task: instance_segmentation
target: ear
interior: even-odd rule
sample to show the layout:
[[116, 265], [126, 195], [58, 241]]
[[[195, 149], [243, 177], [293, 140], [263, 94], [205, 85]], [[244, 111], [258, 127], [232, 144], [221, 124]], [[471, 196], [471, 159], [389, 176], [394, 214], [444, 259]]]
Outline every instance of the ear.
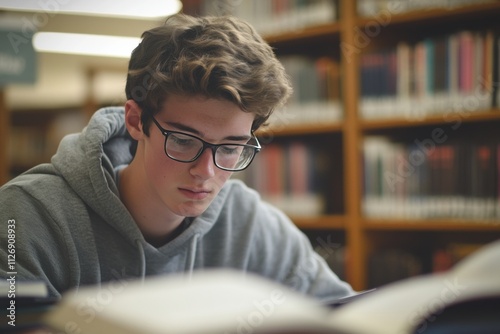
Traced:
[[130, 135], [136, 140], [140, 140], [144, 135], [143, 131], [141, 118], [142, 110], [137, 104], [134, 100], [127, 100], [125, 104], [125, 124]]

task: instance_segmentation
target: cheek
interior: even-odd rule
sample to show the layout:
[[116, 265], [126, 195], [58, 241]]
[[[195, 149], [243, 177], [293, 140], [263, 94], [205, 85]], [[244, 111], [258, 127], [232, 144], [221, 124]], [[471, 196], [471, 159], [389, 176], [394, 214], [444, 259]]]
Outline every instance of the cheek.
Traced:
[[222, 188], [223, 186], [233, 173], [231, 172], [220, 170], [219, 169], [215, 172], [217, 173], [213, 180], [216, 185], [218, 189]]
[[164, 152], [162, 143], [151, 143], [151, 141], [145, 145], [144, 150], [144, 167], [148, 178], [153, 182], [158, 182], [162, 180], [167, 178], [170, 173], [172, 173], [172, 170], [175, 166], [172, 165], [172, 160], [166, 156]]

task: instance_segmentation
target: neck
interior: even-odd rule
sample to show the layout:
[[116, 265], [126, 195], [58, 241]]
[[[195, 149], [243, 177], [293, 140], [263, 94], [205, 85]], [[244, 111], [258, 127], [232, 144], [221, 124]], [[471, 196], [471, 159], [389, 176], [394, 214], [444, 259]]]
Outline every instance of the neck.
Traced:
[[161, 244], [162, 240], [166, 240], [172, 233], [182, 222], [184, 217], [176, 215], [169, 211], [163, 202], [158, 198], [152, 198], [146, 190], [146, 182], [142, 182], [142, 179], [136, 171], [137, 167], [132, 163], [120, 172], [119, 183], [118, 187], [120, 194], [120, 198], [131, 214], [146, 240], [153, 245]]

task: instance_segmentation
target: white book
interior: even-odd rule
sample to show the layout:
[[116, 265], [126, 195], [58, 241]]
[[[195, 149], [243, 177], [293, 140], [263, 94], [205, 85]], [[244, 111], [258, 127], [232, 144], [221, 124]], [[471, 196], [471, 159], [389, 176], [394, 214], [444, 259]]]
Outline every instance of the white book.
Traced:
[[[500, 333], [500, 318], [498, 314], [500, 302], [500, 240], [483, 247], [463, 260], [450, 270], [444, 273], [420, 276], [396, 282], [380, 288], [376, 291], [340, 308], [333, 312], [330, 318], [333, 327], [340, 333], [364, 334], [447, 333], [466, 333], [468, 328], [475, 324], [469, 333]], [[447, 323], [449, 327], [445, 327], [439, 316], [452, 317], [447, 313], [451, 306], [474, 301], [484, 301], [483, 308], [475, 309], [470, 320], [467, 316], [467, 312], [461, 314]], [[480, 330], [479, 325], [490, 326], [489, 331]], [[493, 300], [493, 303], [487, 303], [486, 300]]]
[[[500, 303], [500, 240], [475, 252], [450, 270], [439, 274], [421, 276], [386, 285], [370, 293], [355, 297], [352, 301], [335, 308], [329, 308], [315, 300], [292, 291], [276, 283], [258, 277], [225, 270], [195, 272], [190, 280], [179, 275], [149, 278], [143, 283], [132, 281], [115, 282], [98, 287], [81, 288], [79, 293], [67, 293], [59, 304], [44, 320], [57, 330], [65, 330], [70, 333], [92, 334], [137, 333], [147, 334], [168, 333], [185, 334], [222, 333], [305, 333], [394, 334], [417, 333], [421, 329], [432, 329], [433, 324], [443, 324], [440, 315], [451, 316], [447, 311], [451, 305], [481, 299], [489, 301], [475, 306], [474, 311], [485, 318], [478, 323], [463, 314], [451, 319], [451, 326], [457, 325], [456, 320], [461, 320], [460, 329], [471, 325], [489, 326], [489, 333], [500, 332], [500, 322], [497, 309]], [[450, 328], [439, 328], [447, 333], [455, 332]], [[476, 328], [473, 333], [487, 333]]]
[[133, 334], [173, 333], [177, 334], [228, 333], [261, 333], [265, 331], [306, 329], [309, 333], [320, 332], [328, 328], [327, 316], [330, 310], [318, 302], [290, 290], [278, 284], [253, 275], [224, 270], [195, 272], [190, 279], [181, 275], [171, 275], [146, 279], [144, 283], [133, 281], [116, 282], [96, 288], [80, 288], [79, 292], [67, 294], [55, 310], [48, 315], [46, 322], [57, 330], [76, 330], [82, 334], [90, 333], [95, 334]]

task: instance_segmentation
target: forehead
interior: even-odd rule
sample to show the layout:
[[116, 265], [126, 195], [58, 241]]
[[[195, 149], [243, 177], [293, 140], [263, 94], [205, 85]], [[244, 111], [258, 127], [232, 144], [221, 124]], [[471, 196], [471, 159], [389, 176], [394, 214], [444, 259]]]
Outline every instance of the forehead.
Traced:
[[168, 124], [177, 124], [193, 130], [192, 132], [208, 140], [210, 139], [214, 140], [229, 136], [240, 136], [250, 134], [255, 115], [251, 113], [243, 111], [234, 103], [227, 100], [209, 98], [201, 96], [169, 95], [165, 100], [160, 111], [156, 116], [159, 120]]

